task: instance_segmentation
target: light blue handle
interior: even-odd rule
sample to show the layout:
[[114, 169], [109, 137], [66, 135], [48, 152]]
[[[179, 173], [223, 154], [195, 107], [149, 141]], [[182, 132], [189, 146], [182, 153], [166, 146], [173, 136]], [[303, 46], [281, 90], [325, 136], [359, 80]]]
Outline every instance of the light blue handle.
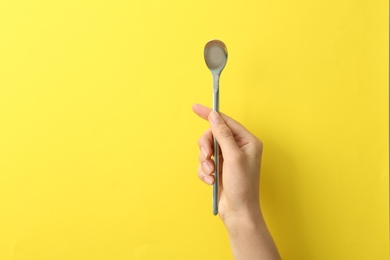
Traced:
[[[215, 137], [214, 138], [214, 153], [213, 157], [214, 163], [214, 175], [215, 181], [213, 185], [212, 192], [212, 204], [213, 214], [216, 215], [218, 214], [218, 206], [219, 198], [218, 200], [219, 190], [219, 146], [217, 141]], [[212, 73], [213, 77], [213, 110], [217, 112], [219, 112], [219, 74], [215, 73]]]

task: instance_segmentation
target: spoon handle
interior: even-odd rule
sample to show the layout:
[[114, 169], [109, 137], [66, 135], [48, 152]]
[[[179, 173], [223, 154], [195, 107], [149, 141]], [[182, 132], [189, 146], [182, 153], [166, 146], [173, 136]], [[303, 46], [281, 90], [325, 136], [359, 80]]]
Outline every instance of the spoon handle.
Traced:
[[[219, 178], [219, 146], [217, 141], [215, 137], [213, 138], [214, 148], [214, 153], [213, 157], [215, 169], [214, 174], [215, 181], [214, 182], [212, 190], [212, 204], [213, 214], [216, 215], [218, 214], [218, 210]], [[219, 112], [219, 75], [217, 74], [213, 74], [213, 110], [217, 112]]]

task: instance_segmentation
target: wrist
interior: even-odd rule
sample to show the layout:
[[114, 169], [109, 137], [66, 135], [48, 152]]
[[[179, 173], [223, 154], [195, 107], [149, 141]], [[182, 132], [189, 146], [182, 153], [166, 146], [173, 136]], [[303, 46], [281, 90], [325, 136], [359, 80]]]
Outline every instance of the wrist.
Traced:
[[221, 215], [221, 218], [229, 234], [234, 233], [240, 232], [246, 230], [255, 230], [264, 225], [265, 223], [263, 216], [261, 212], [260, 207], [253, 207], [248, 209], [237, 212], [231, 212]]
[[229, 215], [229, 217], [225, 219], [224, 223], [227, 229], [234, 259], [262, 259], [273, 260], [280, 259], [278, 251], [274, 242], [259, 208], [258, 210], [251, 210], [247, 212], [234, 215]]

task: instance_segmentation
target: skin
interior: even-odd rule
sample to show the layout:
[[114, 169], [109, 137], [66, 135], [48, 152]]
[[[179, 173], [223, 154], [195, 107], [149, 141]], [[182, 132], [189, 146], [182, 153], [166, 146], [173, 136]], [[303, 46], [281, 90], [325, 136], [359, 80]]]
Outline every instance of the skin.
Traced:
[[217, 140], [221, 149], [220, 163], [221, 167], [219, 189], [219, 215], [227, 230], [233, 254], [235, 260], [259, 259], [266, 260], [280, 259], [278, 251], [265, 223], [261, 210], [259, 198], [259, 189], [261, 161], [263, 146], [262, 142], [252, 134], [241, 124], [226, 115], [217, 113], [209, 108], [195, 103], [193, 110], [198, 116], [210, 123], [210, 128], [198, 139], [199, 153], [198, 177], [204, 182], [209, 185], [214, 184], [214, 163], [212, 159], [213, 151], [213, 135]]

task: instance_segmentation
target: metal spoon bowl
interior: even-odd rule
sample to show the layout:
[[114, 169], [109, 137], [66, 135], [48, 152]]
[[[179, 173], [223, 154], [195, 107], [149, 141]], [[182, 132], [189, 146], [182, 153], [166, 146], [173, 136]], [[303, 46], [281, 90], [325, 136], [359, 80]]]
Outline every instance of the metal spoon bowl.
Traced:
[[228, 55], [226, 46], [222, 41], [218, 40], [210, 40], [205, 46], [204, 51], [204, 55], [205, 61], [208, 67], [211, 71], [215, 71], [220, 74], [226, 64]]

